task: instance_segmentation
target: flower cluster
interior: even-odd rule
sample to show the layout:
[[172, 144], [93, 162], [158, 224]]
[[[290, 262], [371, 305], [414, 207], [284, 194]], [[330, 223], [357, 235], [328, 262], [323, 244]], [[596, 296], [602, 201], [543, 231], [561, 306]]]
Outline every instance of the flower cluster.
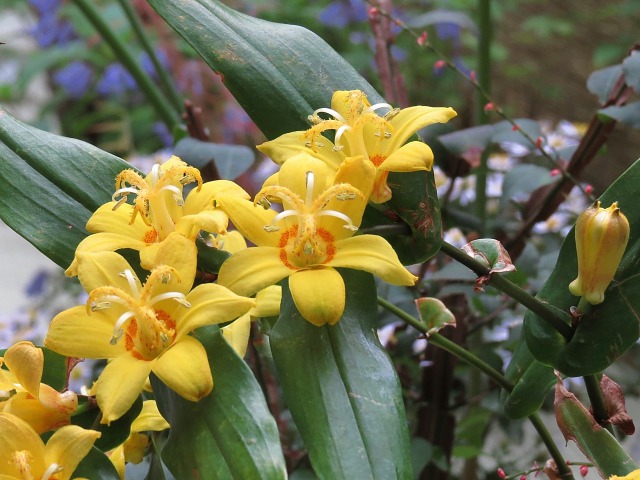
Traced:
[[[251, 322], [257, 318], [278, 315], [282, 293], [278, 283], [286, 277], [294, 303], [304, 319], [318, 326], [339, 322], [345, 307], [345, 284], [336, 267], [369, 271], [391, 284], [409, 286], [418, 279], [401, 264], [392, 246], [382, 236], [357, 234], [367, 204], [386, 202], [393, 194], [386, 180], [389, 172], [407, 172], [432, 169], [433, 152], [420, 141], [407, 141], [417, 130], [431, 123], [447, 121], [456, 114], [449, 108], [413, 107], [399, 111], [386, 104], [371, 105], [361, 91], [339, 91], [334, 94], [331, 107], [318, 109], [309, 118], [312, 126], [306, 131], [289, 133], [257, 147], [282, 167], [269, 178], [253, 199], [236, 183], [224, 180], [204, 182], [199, 171], [176, 157], [152, 166], [145, 176], [130, 168], [117, 175], [112, 200], [96, 210], [85, 227], [91, 234], [78, 245], [67, 275], [77, 276], [87, 295], [85, 304], [62, 311], [52, 319], [43, 345], [69, 358], [107, 359], [107, 364], [90, 390], [102, 413], [102, 422], [108, 424], [124, 416], [147, 385], [150, 373], [187, 400], [197, 401], [210, 393], [214, 384], [205, 347], [190, 333], [201, 326], [225, 324], [221, 330], [225, 339], [241, 356], [246, 352]], [[25, 430], [24, 420], [35, 434], [68, 424], [79, 403], [74, 392], [59, 392], [41, 382], [43, 351], [27, 341], [13, 345], [0, 360], [0, 389], [10, 392], [0, 405], [8, 429]], [[130, 438], [110, 456], [121, 472], [125, 461], [138, 461], [147, 439], [141, 431], [168, 428], [154, 404], [145, 404], [141, 420], [132, 426]], [[230, 254], [220, 267], [217, 282], [196, 282], [198, 240]], [[31, 462], [38, 455], [7, 446], [11, 466], [19, 471], [62, 468], [58, 462], [49, 466]], [[83, 433], [75, 427], [54, 434], [78, 437], [78, 455], [86, 452], [99, 433]], [[138, 261], [131, 263], [121, 254], [124, 249], [138, 251]], [[322, 135], [328, 130], [336, 131], [333, 142]], [[2, 441], [0, 437], [0, 456], [6, 454]], [[237, 231], [226, 231], [231, 220]], [[78, 464], [76, 456], [67, 463]]]

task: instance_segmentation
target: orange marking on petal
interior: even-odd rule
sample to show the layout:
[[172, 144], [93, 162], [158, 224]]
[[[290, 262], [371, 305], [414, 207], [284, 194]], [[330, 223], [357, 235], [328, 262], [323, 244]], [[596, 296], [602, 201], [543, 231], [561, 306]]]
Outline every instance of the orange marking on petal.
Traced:
[[129, 324], [127, 328], [127, 332], [129, 336], [134, 337], [136, 336], [138, 328], [136, 319], [132, 318], [129, 323]]
[[369, 157], [370, 161], [377, 167], [378, 167], [385, 161], [387, 157], [380, 155], [374, 155], [376, 156]]
[[152, 227], [146, 231], [143, 237], [143, 241], [147, 244], [151, 244], [156, 242], [158, 238], [158, 233], [155, 228]]

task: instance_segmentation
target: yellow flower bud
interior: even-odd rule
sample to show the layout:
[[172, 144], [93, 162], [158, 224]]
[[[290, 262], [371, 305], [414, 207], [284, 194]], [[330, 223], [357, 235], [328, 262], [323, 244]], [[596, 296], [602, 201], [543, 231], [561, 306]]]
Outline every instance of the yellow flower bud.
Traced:
[[591, 207], [582, 213], [578, 218], [575, 229], [578, 266], [578, 277], [569, 285], [569, 289], [574, 295], [583, 297], [590, 304], [598, 304], [604, 302], [604, 293], [613, 278], [624, 253], [629, 237], [629, 224], [627, 219], [618, 207], [618, 203], [614, 202], [609, 208], [601, 208], [599, 200], [595, 206]]

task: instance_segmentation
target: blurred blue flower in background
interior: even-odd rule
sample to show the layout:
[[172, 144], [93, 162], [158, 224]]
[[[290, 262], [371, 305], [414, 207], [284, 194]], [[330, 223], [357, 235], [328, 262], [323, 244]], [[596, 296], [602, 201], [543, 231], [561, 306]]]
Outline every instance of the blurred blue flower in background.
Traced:
[[107, 96], [119, 96], [130, 90], [135, 90], [137, 87], [135, 80], [122, 64], [118, 63], [111, 63], [105, 70], [97, 86], [97, 90], [100, 95]]
[[53, 45], [62, 45], [68, 43], [76, 38], [76, 34], [74, 29], [70, 22], [58, 18], [55, 13], [45, 13], [40, 16], [36, 25], [30, 30], [30, 34], [35, 38], [41, 48], [47, 47]]
[[[139, 57], [139, 61], [144, 71], [153, 78], [156, 79], [158, 76], [154, 65], [150, 57], [146, 51], [143, 51]], [[160, 64], [163, 68], [168, 69], [169, 67], [169, 62], [167, 57], [163, 50], [159, 49], [154, 52]]]
[[363, 22], [367, 20], [368, 14], [368, 5], [362, 0], [338, 0], [329, 4], [319, 15], [319, 21], [326, 25], [336, 27], [344, 27], [351, 23]]
[[70, 63], [66, 66], [56, 71], [53, 75], [53, 82], [65, 90], [68, 95], [73, 98], [80, 98], [86, 93], [91, 85], [93, 78], [93, 72], [90, 66], [81, 61], [75, 61]]

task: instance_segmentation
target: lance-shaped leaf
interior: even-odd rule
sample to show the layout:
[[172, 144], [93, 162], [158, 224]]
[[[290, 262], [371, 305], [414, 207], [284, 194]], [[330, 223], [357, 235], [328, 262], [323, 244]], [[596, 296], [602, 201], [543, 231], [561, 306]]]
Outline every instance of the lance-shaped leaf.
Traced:
[[188, 401], [169, 389], [152, 374], [151, 379], [159, 410], [171, 426], [169, 437], [162, 451], [162, 459], [176, 478], [189, 478], [225, 480], [242, 479], [268, 479], [281, 480], [286, 478], [286, 469], [275, 422], [269, 411], [261, 388], [247, 365], [224, 339], [216, 325], [197, 329], [193, 334], [206, 348], [215, 387], [210, 395], [196, 403]]
[[550, 392], [556, 380], [553, 369], [536, 361], [528, 349], [525, 340], [521, 338], [505, 372], [505, 378], [515, 385], [511, 393], [503, 390], [501, 394], [501, 404], [505, 414], [508, 418], [515, 419], [525, 418], [539, 410]]
[[65, 268], [71, 263], [76, 246], [87, 235], [85, 225], [92, 212], [102, 204], [110, 200], [114, 187], [114, 177], [122, 170], [130, 166], [123, 160], [86, 143], [48, 133], [20, 122], [12, 117], [4, 108], [0, 107], [0, 205], [0, 218], [8, 225], [56, 263]]
[[[636, 299], [640, 297], [640, 277], [637, 273], [640, 266], [640, 222], [634, 220], [640, 218], [640, 204], [637, 200], [637, 186], [640, 182], [640, 161], [637, 161], [607, 189], [600, 199], [603, 206], [607, 207], [617, 200], [621, 210], [630, 220], [631, 229], [626, 251], [612, 283], [606, 291], [604, 303], [593, 306], [590, 312], [580, 318], [573, 335], [569, 341], [529, 310], [524, 318], [524, 330], [528, 347], [537, 360], [552, 367], [569, 376], [589, 375], [602, 372], [640, 337], [640, 313]], [[567, 235], [561, 248], [557, 265], [536, 298], [566, 312], [570, 312], [570, 307], [578, 304], [579, 299], [570, 293], [567, 285], [577, 277], [577, 260], [574, 230]]]
[[362, 478], [407, 479], [412, 478], [409, 441], [404, 409], [399, 381], [392, 363], [384, 349], [380, 344], [373, 326], [377, 311], [375, 282], [369, 273], [351, 270], [341, 270], [346, 286], [346, 307], [343, 317], [336, 325], [317, 327], [305, 320], [296, 309], [288, 288], [284, 287], [280, 316], [270, 334], [270, 345], [287, 405], [307, 447], [312, 465], [319, 478]]
[[[329, 106], [334, 90], [358, 90], [366, 93], [371, 105], [385, 101], [364, 78], [323, 40], [308, 30], [298, 26], [274, 23], [254, 18], [235, 11], [216, 0], [188, 0], [177, 2], [150, 0], [152, 6], [198, 53], [213, 70], [221, 76], [226, 86], [267, 138], [271, 139], [288, 132], [306, 130], [309, 126], [308, 118], [316, 109]], [[383, 206], [383, 212], [374, 212], [366, 217], [362, 228], [384, 224], [402, 228], [403, 223], [409, 226], [408, 232], [387, 236], [403, 264], [419, 263], [433, 256], [440, 248], [442, 231], [439, 207], [433, 174], [420, 171], [400, 174], [391, 173], [388, 182], [393, 192], [393, 199]], [[366, 221], [375, 217], [374, 223]]]
[[575, 442], [582, 452], [595, 466], [603, 478], [607, 478], [612, 475], [624, 475], [638, 468], [632, 459], [609, 432], [597, 423], [593, 417], [574, 395], [565, 388], [560, 377], [556, 385], [555, 404], [556, 419], [559, 427], [567, 441], [571, 440]]

